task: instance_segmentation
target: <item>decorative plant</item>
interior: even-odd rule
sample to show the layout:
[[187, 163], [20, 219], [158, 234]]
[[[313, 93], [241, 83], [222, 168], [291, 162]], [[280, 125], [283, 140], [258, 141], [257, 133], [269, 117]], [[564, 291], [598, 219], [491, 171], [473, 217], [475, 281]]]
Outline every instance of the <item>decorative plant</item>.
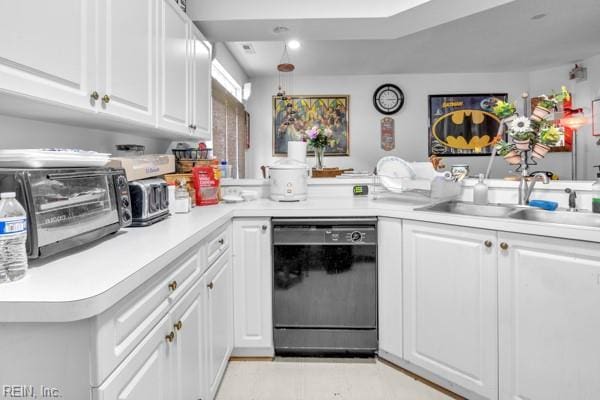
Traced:
[[501, 140], [496, 144], [496, 148], [498, 155], [503, 156], [507, 156], [510, 152], [515, 150], [515, 146], [503, 140]]
[[552, 125], [541, 129], [539, 136], [539, 139], [542, 144], [549, 146], [554, 146], [560, 140], [561, 134], [560, 129]]
[[325, 128], [316, 126], [313, 126], [310, 130], [306, 132], [307, 139], [309, 144], [315, 148], [324, 148], [328, 145], [335, 145], [335, 139], [331, 138], [332, 132], [330, 129]]
[[566, 100], [570, 100], [570, 94], [564, 85], [559, 93], [555, 93], [554, 91], [549, 95], [543, 95], [539, 96], [540, 99], [537, 106], [543, 107], [549, 110], [554, 110], [561, 103]]
[[531, 124], [531, 121], [526, 117], [518, 117], [510, 124], [508, 134], [514, 139], [520, 141], [529, 141], [535, 138], [535, 133]]
[[502, 119], [512, 116], [516, 113], [516, 105], [513, 103], [506, 102], [502, 100], [498, 99], [492, 109], [495, 115]]

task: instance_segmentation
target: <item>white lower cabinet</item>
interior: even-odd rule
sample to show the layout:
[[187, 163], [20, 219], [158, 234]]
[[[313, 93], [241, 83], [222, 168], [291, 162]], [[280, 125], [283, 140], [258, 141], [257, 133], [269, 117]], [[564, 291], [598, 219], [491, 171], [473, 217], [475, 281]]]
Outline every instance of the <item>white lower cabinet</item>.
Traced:
[[134, 350], [129, 356], [106, 380], [100, 387], [93, 389], [93, 400], [145, 400], [149, 399], [160, 400], [169, 400], [173, 398], [170, 394], [172, 387], [172, 373], [169, 363], [169, 358], [173, 352], [164, 336], [171, 330], [170, 316], [165, 316]]
[[404, 359], [448, 381], [489, 399], [498, 398], [497, 289], [497, 264], [496, 233], [491, 231], [430, 223], [403, 221], [404, 324]]
[[234, 318], [234, 354], [241, 356], [272, 356], [274, 352], [273, 346], [272, 309], [272, 267], [271, 244], [271, 226], [269, 218], [240, 218], [233, 221], [234, 240], [233, 255]]
[[204, 311], [203, 306], [204, 280], [199, 280], [181, 299], [172, 309], [142, 341], [125, 360], [94, 392], [94, 400], [145, 400], [149, 399], [182, 400], [195, 400], [204, 399], [206, 386], [204, 376]]
[[600, 398], [600, 352], [597, 347], [600, 336], [600, 244], [507, 233], [499, 233], [499, 241], [504, 244], [499, 256], [500, 374], [500, 400], [559, 400], [568, 399], [591, 400]]
[[231, 253], [228, 249], [215, 263], [208, 271], [205, 276], [205, 281], [207, 289], [205, 298], [206, 305], [207, 355], [208, 399], [212, 400], [215, 396], [233, 348], [233, 298]]
[[205, 366], [204, 360], [205, 336], [204, 329], [205, 325], [204, 299], [206, 287], [203, 278], [173, 307], [171, 323], [173, 324], [172, 331], [176, 334], [173, 342], [174, 352], [172, 370], [175, 375], [173, 379], [174, 387], [171, 393], [179, 400], [195, 400], [206, 399]]
[[380, 353], [384, 352], [399, 358], [403, 358], [403, 334], [402, 317], [403, 313], [402, 284], [402, 223], [401, 219], [379, 218], [378, 225], [378, 283], [379, 347]]

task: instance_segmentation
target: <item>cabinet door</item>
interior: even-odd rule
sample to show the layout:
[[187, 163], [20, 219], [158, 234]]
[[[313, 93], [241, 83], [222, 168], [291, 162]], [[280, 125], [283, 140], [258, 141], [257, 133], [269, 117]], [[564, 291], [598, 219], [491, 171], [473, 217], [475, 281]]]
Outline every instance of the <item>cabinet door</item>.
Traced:
[[189, 125], [191, 120], [189, 115], [190, 107], [189, 99], [190, 77], [189, 69], [190, 49], [190, 30], [189, 21], [173, 0], [160, 0], [160, 21], [159, 60], [160, 64], [159, 71], [159, 88], [158, 92], [160, 108], [158, 123], [160, 127], [181, 133], [189, 134]]
[[171, 382], [172, 378], [172, 373], [169, 363], [170, 353], [173, 347], [165, 338], [172, 328], [169, 317], [165, 316], [123, 363], [108, 377], [100, 387], [92, 389], [94, 400], [146, 400], [150, 399], [161, 400], [172, 400], [170, 393], [173, 389]]
[[[98, 67], [100, 104], [102, 111], [138, 122], [154, 125], [156, 121], [155, 107], [157, 50], [157, 0], [103, 0], [98, 3], [99, 17], [99, 58]], [[109, 96], [109, 103], [102, 100], [105, 95]]]
[[378, 303], [379, 323], [379, 350], [400, 358], [403, 358], [402, 307], [402, 221], [398, 219], [380, 218], [378, 224], [378, 293], [379, 299]]
[[206, 274], [205, 279], [207, 287], [206, 294], [206, 315], [208, 364], [208, 377], [209, 399], [214, 398], [231, 354], [233, 343], [233, 311], [231, 254], [228, 250]]
[[94, 5], [91, 0], [63, 0], [59, 1], [32, 0], [28, 1], [0, 1], [0, 85], [0, 90], [25, 95], [55, 103], [92, 110], [94, 105], [90, 103], [90, 95], [95, 89], [95, 44]]
[[175, 373], [174, 382], [178, 400], [196, 400], [205, 398], [205, 374], [203, 350], [204, 346], [204, 335], [202, 331], [204, 325], [202, 321], [203, 315], [203, 298], [205, 287], [204, 281], [202, 280], [196, 283], [173, 308], [172, 313], [173, 330], [176, 334], [175, 344]]
[[600, 394], [600, 353], [597, 348], [600, 335], [600, 313], [596, 310], [600, 304], [600, 244], [522, 235], [501, 233], [498, 240], [507, 244], [509, 248], [500, 251], [499, 264], [500, 360], [500, 398], [508, 400], [528, 400], [597, 399]]
[[497, 369], [498, 357], [497, 334], [497, 256], [496, 232], [437, 224], [404, 221], [403, 232], [403, 252], [404, 294], [405, 307], [404, 318], [405, 346], [404, 355], [407, 360], [449, 381], [490, 399], [497, 399]]
[[193, 96], [191, 113], [193, 122], [193, 127], [192, 132], [194, 136], [210, 139], [211, 135], [211, 57], [211, 50], [205, 39], [195, 27], [192, 27], [192, 46], [193, 50], [192, 67], [193, 79], [192, 92]]
[[234, 346], [236, 355], [251, 356], [273, 356], [272, 323], [272, 268], [270, 224], [270, 220], [265, 218], [257, 219], [236, 219], [233, 224], [234, 236], [233, 262], [234, 312]]

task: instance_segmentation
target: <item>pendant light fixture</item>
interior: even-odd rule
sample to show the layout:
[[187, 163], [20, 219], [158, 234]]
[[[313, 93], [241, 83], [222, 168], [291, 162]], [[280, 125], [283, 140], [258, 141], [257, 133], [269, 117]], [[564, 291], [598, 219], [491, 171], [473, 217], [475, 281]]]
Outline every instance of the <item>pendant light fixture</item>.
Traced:
[[286, 116], [283, 125], [289, 125], [295, 122], [295, 116], [296, 112], [293, 107], [291, 94], [293, 90], [293, 73], [295, 69], [295, 65], [291, 61], [287, 47], [287, 43], [284, 42], [283, 52], [279, 64], [277, 65], [278, 77], [278, 87], [276, 95], [277, 100], [285, 103], [286, 111]]
[[288, 51], [287, 47], [287, 43], [284, 44], [283, 52], [279, 64], [277, 65], [278, 77], [278, 90], [276, 96], [283, 98], [289, 97], [293, 89], [293, 73], [295, 69], [295, 65], [291, 61]]

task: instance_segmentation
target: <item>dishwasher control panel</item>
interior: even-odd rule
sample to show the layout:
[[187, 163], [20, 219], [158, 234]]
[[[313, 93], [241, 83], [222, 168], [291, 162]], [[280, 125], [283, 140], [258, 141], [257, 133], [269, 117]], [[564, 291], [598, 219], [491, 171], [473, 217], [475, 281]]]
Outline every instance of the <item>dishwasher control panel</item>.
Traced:
[[325, 230], [325, 243], [366, 244], [376, 244], [376, 229], [369, 227], [355, 227], [351, 228], [347, 227], [339, 228], [333, 227], [333, 228]]

